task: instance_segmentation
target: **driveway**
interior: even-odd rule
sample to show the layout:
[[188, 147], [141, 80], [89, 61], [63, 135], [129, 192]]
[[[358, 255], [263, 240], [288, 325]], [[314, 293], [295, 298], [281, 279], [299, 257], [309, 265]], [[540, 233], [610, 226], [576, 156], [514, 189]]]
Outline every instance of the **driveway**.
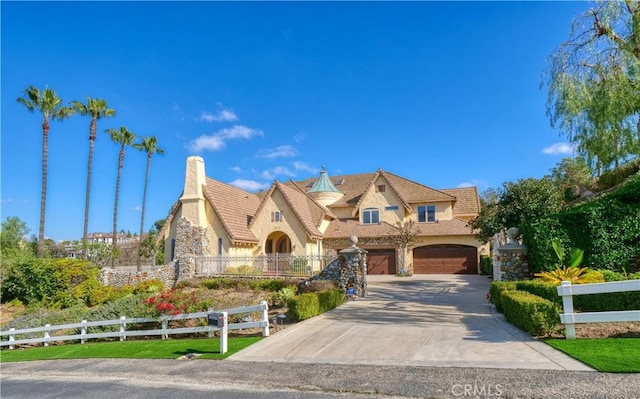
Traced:
[[287, 328], [227, 358], [236, 361], [389, 365], [412, 366], [506, 368], [593, 371], [589, 367], [536, 340], [507, 322], [501, 314], [495, 312], [485, 298], [491, 281], [486, 277], [475, 275], [417, 275], [407, 278], [373, 275], [367, 277], [368, 296], [348, 302], [334, 310]]

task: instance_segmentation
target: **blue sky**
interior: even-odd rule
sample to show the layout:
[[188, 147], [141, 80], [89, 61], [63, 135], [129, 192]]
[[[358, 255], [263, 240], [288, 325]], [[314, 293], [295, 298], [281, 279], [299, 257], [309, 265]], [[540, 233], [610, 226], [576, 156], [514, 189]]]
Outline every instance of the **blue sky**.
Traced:
[[[15, 101], [27, 86], [52, 87], [65, 102], [92, 97], [105, 98], [117, 117], [100, 120], [94, 158], [89, 231], [111, 232], [118, 150], [104, 130], [124, 126], [139, 136], [156, 136], [166, 155], [153, 157], [144, 230], [165, 216], [182, 191], [186, 158], [191, 155], [203, 156], [208, 176], [253, 191], [267, 187], [275, 180], [303, 179], [317, 174], [324, 164], [330, 175], [373, 172], [380, 168], [438, 189], [476, 184], [480, 191], [522, 178], [541, 177], [571, 151], [545, 114], [546, 89], [539, 88], [549, 55], [568, 37], [572, 20], [591, 5], [583, 2], [40, 2], [1, 2], [1, 217], [19, 216], [36, 235], [38, 228], [41, 178], [41, 117]], [[77, 116], [63, 122], [51, 122], [49, 142], [49, 178], [45, 236], [58, 240], [81, 238], [83, 226], [89, 118]], [[139, 232], [146, 156], [137, 150], [126, 149], [117, 228]]]

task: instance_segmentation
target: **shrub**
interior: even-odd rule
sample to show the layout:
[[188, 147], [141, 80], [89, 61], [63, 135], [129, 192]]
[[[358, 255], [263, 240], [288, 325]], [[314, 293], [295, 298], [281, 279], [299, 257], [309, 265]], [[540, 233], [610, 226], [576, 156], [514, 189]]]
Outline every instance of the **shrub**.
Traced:
[[480, 258], [480, 268], [481, 274], [486, 275], [492, 276], [493, 274], [493, 264], [492, 257], [485, 255], [481, 255]]
[[560, 310], [557, 305], [548, 300], [527, 292], [517, 291], [506, 291], [502, 293], [502, 301], [504, 308], [504, 314], [507, 320], [513, 324], [534, 336], [547, 335], [558, 328], [560, 321], [559, 316]]
[[503, 307], [502, 299], [504, 292], [516, 290], [516, 281], [495, 281], [491, 283], [489, 297], [491, 301], [495, 306], [498, 311], [502, 313], [504, 312]]
[[307, 293], [290, 298], [287, 302], [288, 312], [289, 316], [296, 320], [304, 320], [323, 313], [341, 305], [344, 300], [344, 292], [338, 288], [334, 290], [330, 290], [314, 293]]
[[137, 284], [133, 290], [133, 293], [138, 294], [142, 294], [162, 292], [165, 288], [164, 282], [159, 279], [152, 279], [146, 280], [141, 282]]
[[194, 292], [186, 292], [178, 290], [169, 290], [157, 295], [151, 296], [143, 300], [143, 304], [155, 310], [158, 316], [163, 314], [170, 315], [175, 315], [183, 313], [192, 313], [207, 310], [209, 303], [201, 301]]
[[636, 174], [640, 171], [640, 158], [635, 159], [635, 160], [628, 162], [617, 168], [609, 171], [605, 171], [598, 179], [596, 183], [598, 191], [602, 191], [613, 187], [624, 182], [628, 178]]
[[298, 285], [300, 293], [317, 292], [335, 289], [339, 286], [337, 281], [333, 280], [314, 280], [308, 281], [308, 280], [303, 283]]
[[563, 305], [562, 304], [562, 297], [558, 295], [557, 290], [557, 286], [553, 284], [540, 280], [529, 280], [525, 281], [519, 281], [515, 282], [515, 289], [520, 291], [524, 291], [537, 296], [541, 297], [550, 301], [554, 303], [559, 306]]

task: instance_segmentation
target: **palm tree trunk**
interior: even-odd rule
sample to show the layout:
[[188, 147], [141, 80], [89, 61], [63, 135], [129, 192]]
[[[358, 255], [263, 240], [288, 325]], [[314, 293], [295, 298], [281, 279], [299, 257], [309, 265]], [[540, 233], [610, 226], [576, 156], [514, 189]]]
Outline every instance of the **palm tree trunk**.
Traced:
[[41, 195], [40, 214], [38, 238], [37, 255], [40, 258], [44, 257], [44, 239], [45, 219], [47, 184], [47, 172], [48, 140], [49, 122], [46, 116], [42, 124], [43, 134], [42, 163], [42, 180]]
[[90, 126], [90, 138], [89, 136], [90, 143], [88, 159], [87, 174], [87, 181], [85, 201], [84, 225], [83, 232], [83, 248], [87, 249], [86, 248], [88, 233], [89, 212], [90, 204], [91, 179], [92, 177], [92, 163], [94, 148], [96, 137], [96, 120], [92, 119]]
[[137, 271], [141, 271], [141, 256], [140, 252], [144, 230], [144, 220], [146, 205], [146, 199], [150, 166], [152, 154], [148, 152], [147, 156], [148, 156], [145, 176], [145, 180], [143, 194], [143, 198], [141, 215], [140, 232], [138, 247]]
[[113, 270], [115, 267], [115, 256], [117, 248], [117, 219], [119, 195], [121, 175], [122, 170], [123, 166], [124, 156], [124, 146], [122, 146], [119, 154], [118, 167], [118, 172], [117, 177], [115, 198], [114, 205], [114, 219], [113, 224], [112, 247], [112, 259], [111, 266]]

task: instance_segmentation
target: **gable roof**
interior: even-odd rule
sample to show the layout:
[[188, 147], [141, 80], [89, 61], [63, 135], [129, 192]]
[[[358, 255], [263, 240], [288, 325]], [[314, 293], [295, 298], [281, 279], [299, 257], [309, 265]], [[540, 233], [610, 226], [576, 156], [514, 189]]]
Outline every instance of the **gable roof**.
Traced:
[[[326, 209], [316, 202], [302, 190], [293, 183], [293, 186], [281, 183], [276, 180], [268, 191], [262, 195], [262, 200], [255, 214], [259, 213], [264, 207], [268, 199], [272, 197], [273, 193], [276, 189], [281, 192], [285, 200], [296, 215], [310, 238], [315, 239], [322, 238], [322, 233], [317, 229], [325, 215], [335, 218], [333, 215], [328, 213]], [[253, 225], [252, 221], [249, 227]]]
[[[376, 173], [371, 173], [334, 176], [330, 178], [334, 183], [341, 180], [340, 191], [346, 194], [334, 203], [328, 206], [329, 208], [340, 207], [353, 207], [358, 208], [363, 196], [371, 186], [375, 184], [376, 179], [380, 176], [384, 178], [406, 208], [411, 209], [410, 204], [415, 203], [437, 202], [450, 201], [456, 201], [456, 197], [442, 190], [437, 190], [432, 188], [383, 170], [379, 169]], [[300, 187], [305, 187], [316, 179], [310, 178], [296, 183]]]
[[203, 190], [204, 195], [211, 205], [218, 216], [224, 228], [233, 242], [258, 242], [258, 240], [248, 227], [248, 217], [253, 217], [256, 213], [260, 204], [259, 197], [255, 195], [235, 187], [207, 177]]
[[465, 188], [443, 189], [442, 191], [450, 195], [455, 196], [457, 200], [453, 210], [453, 215], [477, 215], [480, 211], [480, 201], [476, 187], [463, 187]]

